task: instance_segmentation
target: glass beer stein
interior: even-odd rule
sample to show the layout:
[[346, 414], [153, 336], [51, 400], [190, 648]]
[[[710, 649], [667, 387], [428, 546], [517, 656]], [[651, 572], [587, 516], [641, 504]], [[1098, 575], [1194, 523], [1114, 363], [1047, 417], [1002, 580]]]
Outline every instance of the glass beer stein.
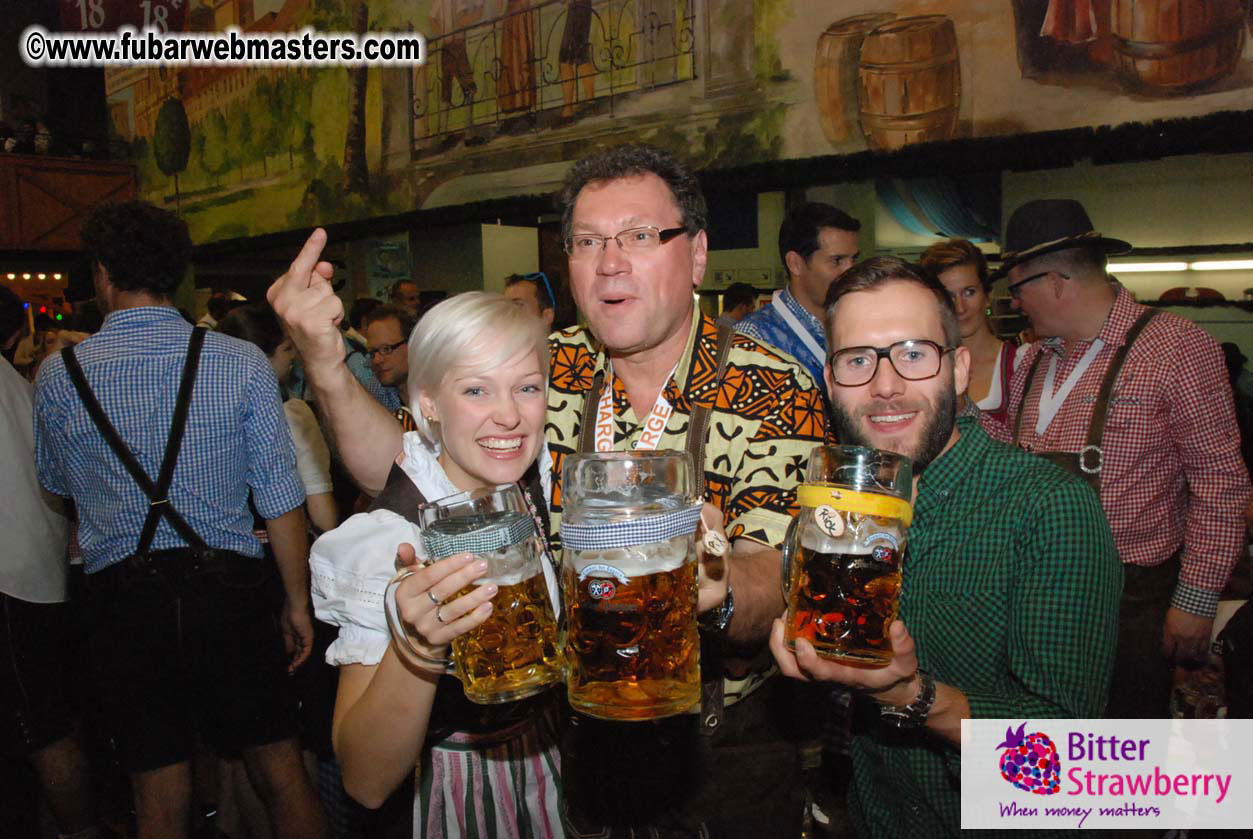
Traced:
[[[558, 629], [543, 570], [544, 557], [541, 539], [520, 488], [514, 483], [453, 494], [422, 506], [418, 512], [424, 550], [431, 561], [468, 551], [489, 564], [485, 575], [447, 601], [468, 593], [475, 586], [494, 583], [498, 586], [491, 615], [483, 624], [451, 641], [452, 660], [449, 671], [461, 681], [467, 697], [478, 704], [492, 704], [517, 700], [537, 693], [564, 677]], [[384, 597], [388, 624], [396, 641], [417, 658], [427, 658], [414, 645], [396, 607], [396, 587], [415, 570], [404, 569], [389, 583]]]
[[885, 667], [892, 658], [889, 628], [896, 616], [901, 580], [901, 561], [906, 545], [907, 530], [912, 518], [912, 462], [901, 455], [860, 446], [823, 446], [815, 449], [808, 462], [806, 482], [797, 489], [800, 511], [788, 528], [783, 551], [786, 601], [785, 642], [794, 651], [796, 638], [806, 638], [821, 657], [867, 667]]
[[567, 625], [567, 691], [572, 708], [590, 716], [613, 720], [649, 720], [688, 711], [700, 701], [700, 668], [697, 617], [697, 562], [695, 536], [702, 503], [692, 495], [692, 468], [689, 455], [671, 450], [571, 455], [563, 468], [562, 575]]

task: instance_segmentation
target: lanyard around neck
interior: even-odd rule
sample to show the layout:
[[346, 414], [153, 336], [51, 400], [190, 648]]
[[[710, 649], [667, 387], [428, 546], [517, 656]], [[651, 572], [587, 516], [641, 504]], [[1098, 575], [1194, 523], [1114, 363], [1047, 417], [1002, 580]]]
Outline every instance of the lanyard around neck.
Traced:
[[825, 364], [825, 355], [822, 349], [812, 335], [789, 308], [782, 298], [782, 291], [775, 291], [772, 298], [772, 305], [788, 326], [798, 337], [806, 349], [811, 355], [820, 368]]
[[1035, 429], [1037, 435], [1043, 435], [1060, 409], [1062, 404], [1105, 344], [1101, 339], [1096, 338], [1058, 389], [1054, 393], [1054, 386], [1059, 357], [1055, 354], [1051, 357], [1038, 405], [1038, 416]]
[[[647, 418], [645, 419], [640, 437], [634, 446], [635, 450], [654, 450], [658, 448], [673, 409], [665, 396], [665, 388], [677, 370], [678, 363], [667, 377]], [[614, 450], [614, 428], [613, 383], [612, 367], [610, 365], [607, 379], [597, 407], [594, 441], [594, 449], [598, 452], [609, 452]]]

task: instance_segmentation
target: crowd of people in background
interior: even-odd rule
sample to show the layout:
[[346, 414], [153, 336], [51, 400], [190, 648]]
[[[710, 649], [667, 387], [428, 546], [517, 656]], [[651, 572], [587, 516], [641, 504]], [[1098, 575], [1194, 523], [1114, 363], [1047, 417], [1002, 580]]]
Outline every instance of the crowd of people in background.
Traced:
[[[957, 835], [960, 815], [951, 766], [964, 717], [1168, 717], [1174, 669], [1207, 659], [1218, 600], [1245, 549], [1251, 507], [1243, 361], [1187, 320], [1138, 304], [1105, 263], [1129, 244], [1098, 233], [1077, 201], [1029, 201], [1009, 218], [999, 269], [962, 238], [935, 243], [915, 263], [887, 255], [862, 259], [859, 220], [825, 203], [792, 206], [778, 231], [786, 285], [770, 294], [742, 283], [725, 288], [717, 318], [694, 302], [708, 261], [705, 202], [694, 176], [665, 151], [630, 144], [594, 154], [573, 167], [561, 195], [569, 283], [537, 271], [507, 276], [502, 294], [432, 292], [410, 277], [347, 308], [333, 290], [318, 230], [262, 302], [215, 290], [198, 322], [171, 303], [191, 253], [184, 222], [140, 201], [103, 207], [83, 227], [97, 297], [64, 322], [28, 317], [16, 295], [0, 287], [0, 408], [11, 502], [2, 527], [22, 557], [0, 570], [5, 622], [0, 683], [7, 749], [27, 759], [61, 837], [291, 836], [799, 837], [804, 830], [872, 837]], [[402, 654], [390, 642], [380, 597], [398, 566], [416, 568], [398, 597], [430, 663], [490, 612], [491, 587], [472, 588], [478, 567], [464, 556], [417, 567], [418, 529], [394, 504], [507, 482], [522, 485], [554, 548], [560, 546], [561, 459], [592, 447], [637, 447], [659, 400], [667, 403], [661, 448], [685, 449], [702, 412], [709, 424], [699, 469], [717, 530], [732, 547], [726, 562], [701, 554], [700, 622], [709, 653], [701, 712], [655, 724], [613, 725], [575, 716], [554, 697], [477, 716], [453, 679]], [[807, 453], [837, 439], [905, 454], [921, 477], [892, 664], [878, 671], [846, 667], [782, 643], [779, 553]], [[1001, 278], [1038, 337], [1029, 344], [996, 333], [991, 315], [992, 284]], [[31, 796], [1, 815], [17, 830], [38, 836]], [[612, 415], [603, 441], [586, 427], [596, 409]], [[832, 795], [833, 776], [849, 792], [847, 809]], [[236, 801], [229, 825], [218, 809], [225, 797]], [[814, 774], [816, 755], [839, 771]]]

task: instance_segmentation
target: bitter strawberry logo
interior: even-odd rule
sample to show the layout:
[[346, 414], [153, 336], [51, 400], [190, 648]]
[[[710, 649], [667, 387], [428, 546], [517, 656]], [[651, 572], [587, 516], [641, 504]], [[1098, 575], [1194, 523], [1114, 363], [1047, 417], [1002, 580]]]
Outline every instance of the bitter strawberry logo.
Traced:
[[1056, 746], [1049, 736], [1039, 731], [1024, 735], [1026, 726], [1025, 722], [1015, 731], [1012, 727], [1007, 728], [1005, 740], [995, 748], [1003, 749], [999, 764], [1002, 777], [1016, 787], [1037, 795], [1050, 795], [1058, 793], [1060, 788], [1060, 762]]

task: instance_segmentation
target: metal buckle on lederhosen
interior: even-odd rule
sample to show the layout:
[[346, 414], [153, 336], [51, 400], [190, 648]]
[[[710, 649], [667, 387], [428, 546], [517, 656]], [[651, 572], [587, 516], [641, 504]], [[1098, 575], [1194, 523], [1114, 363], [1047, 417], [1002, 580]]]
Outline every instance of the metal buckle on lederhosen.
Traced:
[[[1100, 473], [1103, 468], [1103, 451], [1100, 446], [1088, 444], [1084, 446], [1078, 454], [1078, 464], [1080, 469], [1085, 473], [1095, 475]], [[1091, 466], [1088, 465], [1088, 455], [1095, 452], [1096, 460], [1095, 465]]]

